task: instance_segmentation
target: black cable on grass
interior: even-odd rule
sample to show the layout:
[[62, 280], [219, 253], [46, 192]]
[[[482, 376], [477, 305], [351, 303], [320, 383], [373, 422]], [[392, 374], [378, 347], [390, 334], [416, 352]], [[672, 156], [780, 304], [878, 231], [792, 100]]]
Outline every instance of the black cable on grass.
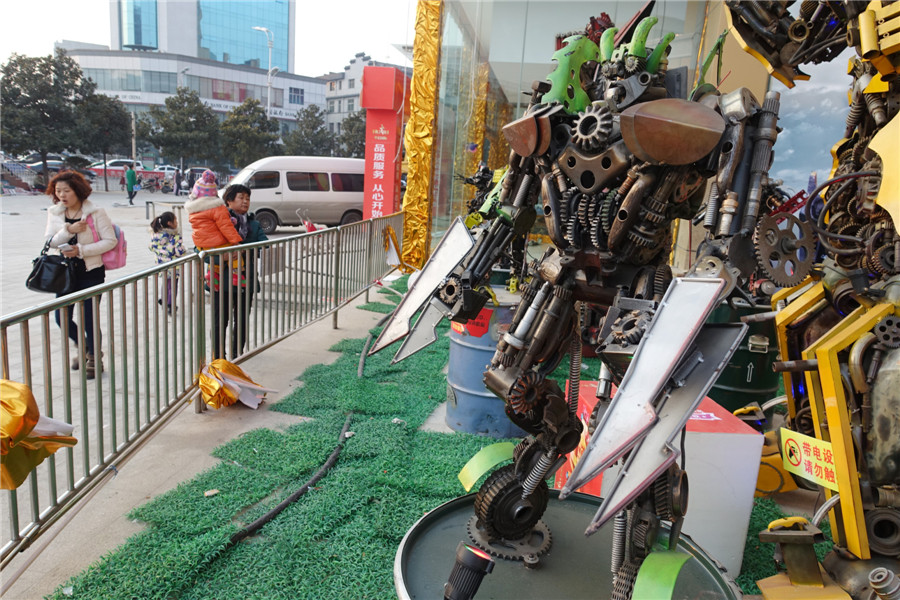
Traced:
[[232, 535], [229, 541], [220, 552], [224, 551], [235, 545], [242, 540], [254, 534], [264, 525], [271, 520], [291, 504], [300, 498], [326, 474], [336, 462], [346, 440], [346, 435], [349, 429], [352, 417], [352, 412], [347, 417], [344, 425], [340, 433], [338, 444], [324, 464], [312, 477], [308, 482], [271, 510], [246, 527]]
[[[373, 334], [370, 331], [366, 339], [362, 350], [358, 367], [358, 377], [362, 378], [363, 374], [368, 350], [373, 338]], [[380, 327], [395, 313], [393, 312], [384, 316], [377, 322], [375, 327]]]

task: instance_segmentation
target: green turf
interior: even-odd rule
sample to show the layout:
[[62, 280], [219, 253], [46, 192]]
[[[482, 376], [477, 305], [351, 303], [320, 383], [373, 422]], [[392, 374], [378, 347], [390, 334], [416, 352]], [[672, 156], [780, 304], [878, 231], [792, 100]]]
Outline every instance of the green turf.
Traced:
[[[151, 599], [297, 599], [396, 598], [391, 572], [395, 553], [404, 534], [425, 513], [465, 492], [455, 476], [474, 452], [498, 440], [462, 433], [448, 435], [418, 430], [428, 415], [445, 399], [447, 382], [443, 372], [448, 354], [447, 322], [438, 327], [438, 342], [397, 365], [391, 365], [392, 348], [366, 360], [363, 378], [356, 375], [366, 340], [343, 340], [330, 349], [342, 354], [334, 364], [310, 366], [300, 377], [303, 386], [269, 409], [312, 418], [280, 432], [263, 429], [248, 432], [213, 451], [222, 463], [134, 510], [129, 517], [146, 523], [146, 529], [57, 589], [50, 597], [56, 600], [126, 598]], [[334, 468], [302, 497], [265, 525], [257, 534], [233, 546], [228, 543], [231, 536], [301, 487], [326, 459], [335, 446], [348, 411], [353, 413], [349, 438]], [[770, 500], [758, 503], [748, 535], [745, 575], [739, 580], [745, 592], [753, 593], [756, 579], [774, 572], [771, 545], [758, 544], [757, 532], [776, 516]], [[586, 359], [581, 377], [594, 380], [599, 369], [598, 359]], [[563, 385], [569, 367], [565, 360], [552, 375]], [[385, 300], [395, 304], [401, 297], [381, 290]], [[405, 277], [391, 286], [404, 293]]]

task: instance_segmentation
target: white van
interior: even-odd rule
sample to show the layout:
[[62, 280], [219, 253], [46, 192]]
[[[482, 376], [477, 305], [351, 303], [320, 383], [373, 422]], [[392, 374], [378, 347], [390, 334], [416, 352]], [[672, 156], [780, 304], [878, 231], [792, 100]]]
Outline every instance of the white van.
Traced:
[[265, 233], [273, 233], [278, 225], [301, 225], [304, 217], [314, 223], [330, 226], [355, 222], [362, 219], [364, 191], [364, 160], [352, 158], [289, 156], [275, 156], [261, 159], [245, 167], [231, 180], [230, 184], [243, 184], [251, 189], [251, 208]]

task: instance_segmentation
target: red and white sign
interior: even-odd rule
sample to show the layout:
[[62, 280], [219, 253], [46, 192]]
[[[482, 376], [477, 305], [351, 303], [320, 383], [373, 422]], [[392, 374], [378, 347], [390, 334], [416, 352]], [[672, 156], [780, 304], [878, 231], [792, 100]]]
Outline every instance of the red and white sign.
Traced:
[[402, 159], [400, 143], [404, 116], [408, 115], [409, 79], [396, 68], [367, 66], [363, 73], [361, 105], [366, 109], [366, 130], [364, 219], [391, 214], [401, 209], [400, 180]]

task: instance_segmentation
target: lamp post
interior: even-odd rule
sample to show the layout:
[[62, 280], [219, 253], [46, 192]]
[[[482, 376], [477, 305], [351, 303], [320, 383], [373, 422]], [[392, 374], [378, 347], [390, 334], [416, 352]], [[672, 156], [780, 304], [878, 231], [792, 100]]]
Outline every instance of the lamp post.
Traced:
[[191, 69], [189, 67], [185, 67], [178, 72], [177, 83], [177, 87], [184, 87], [184, 74]]
[[278, 68], [273, 68], [271, 62], [274, 37], [273, 33], [268, 29], [264, 27], [255, 26], [251, 29], [263, 32], [267, 36], [268, 56], [267, 83], [267, 109], [266, 114], [267, 118], [271, 118], [272, 86], [272, 81], [274, 74], [278, 72]]

